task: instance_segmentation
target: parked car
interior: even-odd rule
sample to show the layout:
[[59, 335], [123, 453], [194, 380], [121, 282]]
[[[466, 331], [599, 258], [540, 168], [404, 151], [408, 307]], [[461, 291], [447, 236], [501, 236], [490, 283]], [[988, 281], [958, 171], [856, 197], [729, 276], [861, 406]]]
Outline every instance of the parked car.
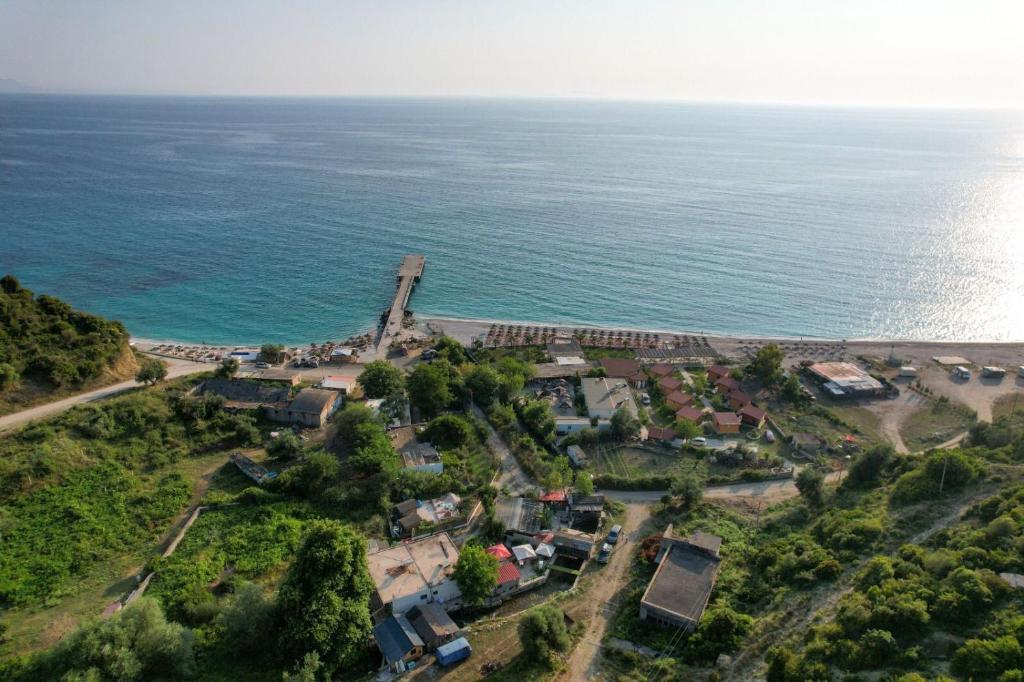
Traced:
[[643, 405], [648, 406], [651, 404], [651, 399], [649, 395], [650, 394], [644, 393], [641, 396], [641, 401]]
[[698, 447], [703, 447], [707, 445], [707, 439], [702, 436], [694, 438], [690, 441], [691, 445]]
[[610, 558], [610, 555], [612, 550], [612, 546], [607, 543], [604, 543], [597, 557], [597, 561], [602, 564], [607, 564]]
[[1020, 366], [1018, 369], [1018, 376], [1024, 378], [1024, 366]]
[[613, 545], [617, 544], [622, 528], [622, 526], [617, 524], [612, 527], [607, 538], [607, 543]]
[[966, 381], [969, 381], [971, 378], [971, 372], [968, 368], [961, 366], [956, 366], [952, 371], [952, 375], [956, 378]]
[[774, 443], [776, 439], [775, 435], [773, 431], [769, 429], [765, 433], [765, 438], [768, 443]]

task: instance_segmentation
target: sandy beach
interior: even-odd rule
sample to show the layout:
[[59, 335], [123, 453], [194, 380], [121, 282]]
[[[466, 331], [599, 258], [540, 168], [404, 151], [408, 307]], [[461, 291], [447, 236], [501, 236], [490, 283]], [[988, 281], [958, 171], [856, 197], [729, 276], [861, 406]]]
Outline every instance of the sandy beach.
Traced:
[[[704, 334], [700, 331], [626, 327], [607, 327], [586, 325], [586, 329], [598, 329], [610, 332], [628, 332], [646, 334], [703, 336], [722, 356], [738, 358], [744, 357], [750, 349], [769, 343], [776, 343], [784, 348], [806, 347], [828, 350], [839, 347], [847, 356], [868, 355], [887, 357], [891, 352], [908, 364], [924, 364], [939, 356], [961, 356], [977, 366], [999, 365], [1012, 369], [1024, 364], [1024, 342], [972, 342], [870, 339], [828, 339], [813, 337], [771, 337], [735, 336]], [[453, 337], [465, 344], [486, 336], [492, 325], [548, 326], [569, 331], [585, 326], [572, 324], [559, 325], [548, 322], [533, 322], [431, 317], [417, 318], [417, 327], [427, 333], [443, 333]]]

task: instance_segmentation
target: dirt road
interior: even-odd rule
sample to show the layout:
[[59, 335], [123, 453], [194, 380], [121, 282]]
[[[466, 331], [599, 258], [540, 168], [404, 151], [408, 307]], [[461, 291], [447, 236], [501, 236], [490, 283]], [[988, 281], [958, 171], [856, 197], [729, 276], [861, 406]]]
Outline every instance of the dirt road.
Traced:
[[489, 432], [488, 437], [488, 446], [498, 459], [501, 472], [494, 484], [500, 489], [508, 489], [510, 496], [520, 495], [536, 487], [536, 483], [532, 479], [521, 467], [505, 441], [488, 422], [485, 415], [480, 407], [473, 404], [473, 413], [486, 424]]
[[591, 572], [597, 570], [596, 583], [587, 595], [589, 612], [585, 620], [587, 629], [581, 640], [569, 658], [565, 672], [558, 677], [561, 682], [581, 682], [598, 679], [597, 672], [600, 659], [601, 644], [615, 609], [608, 604], [629, 582], [629, 568], [633, 549], [641, 538], [640, 528], [650, 515], [649, 505], [637, 503], [627, 503], [625, 517], [623, 521], [623, 536], [629, 540], [625, 543], [620, 542], [607, 565], [597, 568], [595, 563], [591, 564]]
[[[67, 410], [75, 406], [108, 398], [141, 385], [132, 379], [99, 389], [50, 403], [39, 405], [23, 411], [0, 417], [0, 432], [20, 427], [31, 421], [49, 417]], [[216, 366], [191, 361], [161, 358], [168, 366], [168, 379], [213, 370]]]
[[[760, 501], [770, 504], [794, 497], [799, 494], [793, 479], [733, 484], [704, 488], [704, 499], [742, 499]], [[669, 491], [634, 491], [600, 490], [599, 492], [613, 499], [629, 504], [650, 504], [658, 501]], [[825, 476], [826, 483], [838, 482], [842, 472], [831, 472]]]

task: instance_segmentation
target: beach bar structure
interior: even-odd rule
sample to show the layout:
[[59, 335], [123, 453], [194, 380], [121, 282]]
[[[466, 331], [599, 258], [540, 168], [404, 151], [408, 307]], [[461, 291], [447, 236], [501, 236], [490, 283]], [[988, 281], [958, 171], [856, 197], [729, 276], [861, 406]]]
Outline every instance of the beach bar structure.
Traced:
[[384, 326], [380, 334], [376, 348], [377, 356], [386, 356], [390, 341], [400, 333], [409, 299], [416, 284], [422, 276], [425, 263], [425, 255], [406, 255], [403, 260], [397, 276], [397, 288]]

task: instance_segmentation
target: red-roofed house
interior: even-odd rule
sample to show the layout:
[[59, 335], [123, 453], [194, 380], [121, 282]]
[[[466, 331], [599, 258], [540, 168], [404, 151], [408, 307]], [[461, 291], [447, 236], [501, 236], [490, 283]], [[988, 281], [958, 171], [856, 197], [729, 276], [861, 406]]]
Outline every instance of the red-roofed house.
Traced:
[[518, 588], [522, 576], [520, 571], [514, 562], [503, 562], [499, 563], [497, 581], [495, 589], [492, 597], [499, 597]]
[[740, 390], [734, 390], [729, 393], [727, 397], [728, 403], [731, 408], [735, 410], [739, 410], [752, 402], [752, 397]]
[[726, 376], [716, 381], [715, 386], [718, 393], [723, 395], [727, 395], [731, 392], [740, 389], [740, 382], [729, 376]]
[[625, 379], [634, 388], [641, 389], [645, 387], [647, 379], [646, 374], [642, 371], [640, 363], [638, 360], [626, 358], [601, 358], [600, 363], [605, 372], [608, 377]]
[[671, 442], [677, 438], [677, 434], [674, 429], [667, 427], [647, 426], [648, 440], [667, 442]]
[[704, 416], [704, 412], [700, 409], [696, 407], [689, 405], [683, 407], [676, 411], [675, 415], [677, 419], [683, 419], [699, 425], [703, 420]]
[[730, 412], [715, 412], [713, 415], [713, 425], [717, 433], [721, 434], [732, 433], [737, 433], [740, 431], [741, 421], [740, 417], [736, 413]]
[[540, 502], [548, 504], [564, 504], [567, 500], [566, 492], [562, 490], [560, 491], [550, 491], [546, 493], [538, 498]]
[[512, 558], [512, 553], [504, 544], [496, 544], [485, 549], [486, 552], [500, 561], [504, 561]]
[[679, 391], [675, 391], [665, 396], [665, 404], [671, 408], [677, 410], [693, 403], [694, 399], [693, 395], [685, 394]]
[[670, 364], [664, 363], [659, 363], [653, 365], [648, 368], [649, 373], [658, 377], [668, 377], [674, 372], [673, 368]]
[[661, 378], [658, 382], [658, 385], [664, 394], [668, 394], [679, 390], [683, 384], [679, 379], [671, 376]]
[[730, 368], [718, 364], [710, 366], [707, 370], [707, 376], [710, 383], [715, 383], [722, 378], [730, 375]]
[[756, 428], [760, 428], [764, 425], [767, 415], [766, 411], [750, 403], [745, 406], [740, 410], [739, 415], [743, 423], [752, 426]]

